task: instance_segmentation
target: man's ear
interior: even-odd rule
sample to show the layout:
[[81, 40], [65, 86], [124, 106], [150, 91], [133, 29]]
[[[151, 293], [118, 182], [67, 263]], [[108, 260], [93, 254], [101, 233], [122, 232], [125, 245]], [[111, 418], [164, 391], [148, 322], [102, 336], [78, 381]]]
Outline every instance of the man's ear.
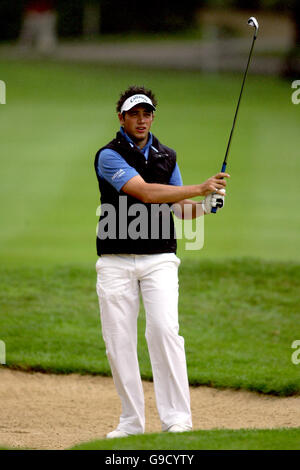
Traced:
[[125, 124], [124, 123], [124, 118], [123, 114], [119, 112], [118, 115], [119, 120], [121, 125]]

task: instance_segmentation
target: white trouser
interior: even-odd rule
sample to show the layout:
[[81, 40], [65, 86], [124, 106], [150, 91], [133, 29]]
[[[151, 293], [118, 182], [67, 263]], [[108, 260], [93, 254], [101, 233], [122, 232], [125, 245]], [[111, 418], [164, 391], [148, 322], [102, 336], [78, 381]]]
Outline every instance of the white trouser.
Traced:
[[189, 391], [184, 344], [184, 339], [178, 335], [178, 266], [180, 261], [174, 253], [147, 255], [102, 255], [96, 263], [97, 277], [97, 293], [99, 298], [102, 332], [106, 347], [106, 351], [116, 388], [122, 402], [122, 412], [118, 428], [130, 434], [144, 433], [145, 428], [144, 397], [137, 355], [137, 319], [139, 311], [139, 293], [141, 292], [146, 314], [146, 337], [152, 368], [157, 408], [164, 431], [174, 424], [180, 424], [192, 428]]

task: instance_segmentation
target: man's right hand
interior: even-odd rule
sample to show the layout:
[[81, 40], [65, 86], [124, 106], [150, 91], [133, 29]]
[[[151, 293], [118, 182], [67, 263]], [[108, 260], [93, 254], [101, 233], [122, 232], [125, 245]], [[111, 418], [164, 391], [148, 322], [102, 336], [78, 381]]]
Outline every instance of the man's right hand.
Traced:
[[222, 195], [223, 195], [222, 190], [224, 190], [226, 186], [227, 182], [225, 178], [229, 178], [231, 176], [227, 173], [221, 172], [213, 176], [200, 185], [201, 189], [201, 194], [202, 196], [206, 196], [212, 193], [216, 193]]

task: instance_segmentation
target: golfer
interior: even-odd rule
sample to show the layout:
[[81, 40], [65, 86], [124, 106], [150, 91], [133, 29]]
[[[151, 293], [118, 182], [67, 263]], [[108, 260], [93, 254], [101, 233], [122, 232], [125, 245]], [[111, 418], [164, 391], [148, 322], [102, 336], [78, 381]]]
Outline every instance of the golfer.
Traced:
[[[99, 301], [102, 330], [107, 355], [115, 385], [122, 404], [122, 411], [118, 426], [106, 436], [111, 438], [143, 433], [145, 429], [144, 398], [137, 353], [137, 322], [141, 294], [146, 316], [146, 337], [152, 368], [157, 407], [163, 431], [180, 432], [192, 429], [189, 389], [183, 336], [178, 335], [178, 268], [180, 261], [176, 254], [176, 237], [172, 213], [181, 218], [193, 218], [211, 212], [211, 207], [223, 207], [227, 173], [219, 173], [201, 184], [183, 186], [174, 150], [162, 144], [150, 131], [157, 105], [153, 92], [142, 87], [131, 86], [121, 95], [117, 105], [118, 118], [121, 126], [114, 139], [96, 153], [95, 166], [101, 197], [101, 213], [98, 226], [97, 245], [98, 260], [96, 264], [97, 278], [96, 287]], [[189, 199], [196, 196], [206, 196], [202, 202]]]

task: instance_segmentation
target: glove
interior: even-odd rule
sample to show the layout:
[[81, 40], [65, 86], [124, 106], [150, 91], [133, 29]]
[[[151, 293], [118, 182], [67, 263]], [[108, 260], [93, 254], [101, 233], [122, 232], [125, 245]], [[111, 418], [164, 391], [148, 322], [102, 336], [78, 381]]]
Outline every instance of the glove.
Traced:
[[214, 207], [218, 207], [220, 210], [223, 206], [224, 208], [225, 200], [225, 196], [226, 192], [225, 189], [221, 189], [220, 191], [225, 195], [221, 195], [217, 193], [212, 193], [205, 197], [205, 198], [202, 202], [202, 204], [203, 210], [205, 214], [211, 213], [211, 209]]

